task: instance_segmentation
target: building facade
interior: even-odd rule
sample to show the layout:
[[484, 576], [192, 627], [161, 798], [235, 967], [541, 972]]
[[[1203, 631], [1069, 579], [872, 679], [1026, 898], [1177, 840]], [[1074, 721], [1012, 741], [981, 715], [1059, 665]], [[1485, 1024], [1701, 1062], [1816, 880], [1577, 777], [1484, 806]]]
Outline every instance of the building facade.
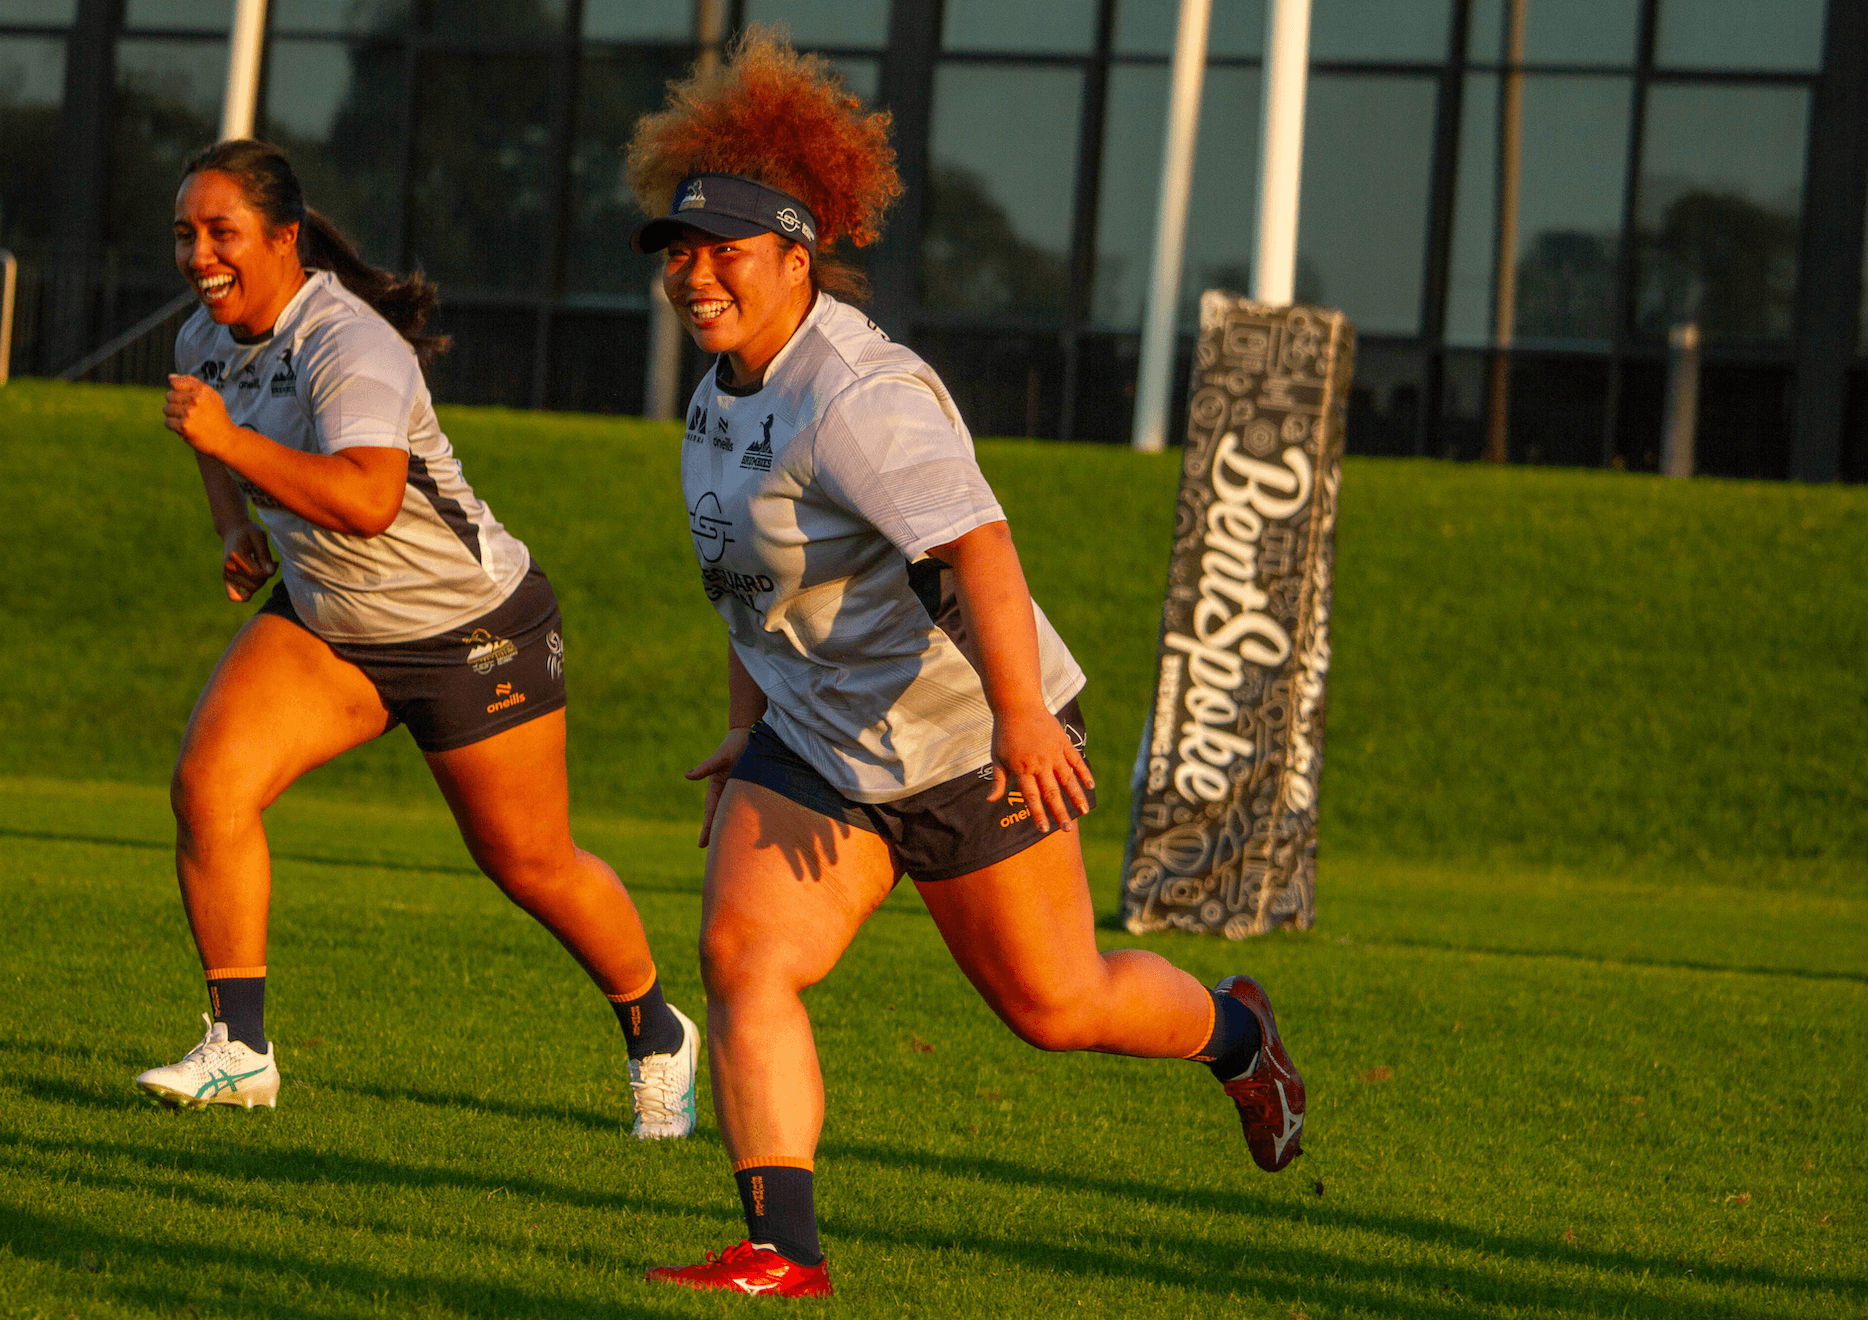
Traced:
[[[1868, 0], [1530, 0], [1515, 59], [1507, 0], [1315, 0], [1299, 245], [1298, 297], [1346, 309], [1362, 336], [1349, 433], [1352, 452], [1477, 458], [1486, 448], [1489, 396], [1508, 392], [1508, 460], [1653, 469], [1659, 460], [1669, 327], [1693, 320], [1703, 335], [1698, 470], [1735, 476], [1868, 480], [1868, 301], [1863, 297], [1868, 191]], [[457, 343], [431, 374], [440, 399], [617, 413], [642, 410], [653, 263], [630, 253], [620, 144], [697, 54], [695, 0], [271, 0], [258, 130], [290, 150], [311, 197], [379, 264], [424, 270], [443, 287], [439, 324]], [[1123, 441], [1129, 433], [1177, 8], [1175, 0], [722, 0], [728, 32], [753, 21], [786, 24], [796, 43], [833, 59], [854, 91], [893, 112], [906, 194], [884, 240], [865, 253], [877, 320], [940, 368], [979, 433]], [[180, 161], [216, 136], [232, 0], [0, 0], [0, 241], [23, 265], [13, 370], [55, 375], [180, 293], [167, 224]], [[1250, 286], [1263, 0], [1215, 0], [1181, 296], [1186, 329], [1200, 288]], [[159, 333], [99, 369], [112, 378], [159, 379], [168, 340]], [[1502, 259], [1516, 288], [1510, 326], [1496, 325]]]

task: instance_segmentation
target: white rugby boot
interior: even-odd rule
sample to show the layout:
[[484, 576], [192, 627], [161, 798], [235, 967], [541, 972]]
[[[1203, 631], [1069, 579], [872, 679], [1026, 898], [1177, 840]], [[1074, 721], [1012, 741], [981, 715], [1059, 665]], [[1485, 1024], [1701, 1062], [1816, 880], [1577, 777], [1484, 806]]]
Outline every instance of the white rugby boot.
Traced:
[[229, 1039], [225, 1022], [211, 1021], [206, 1013], [202, 1015], [209, 1028], [202, 1041], [179, 1062], [145, 1071], [135, 1078], [135, 1084], [163, 1103], [189, 1108], [203, 1108], [211, 1104], [241, 1105], [250, 1110], [257, 1103], [275, 1108], [280, 1079], [273, 1042], [262, 1055], [242, 1042]]
[[682, 1139], [692, 1134], [696, 1124], [696, 1082], [699, 1033], [695, 1023], [670, 1004], [670, 1010], [681, 1025], [684, 1037], [676, 1051], [629, 1059], [628, 1069], [635, 1114], [632, 1134], [639, 1140]]

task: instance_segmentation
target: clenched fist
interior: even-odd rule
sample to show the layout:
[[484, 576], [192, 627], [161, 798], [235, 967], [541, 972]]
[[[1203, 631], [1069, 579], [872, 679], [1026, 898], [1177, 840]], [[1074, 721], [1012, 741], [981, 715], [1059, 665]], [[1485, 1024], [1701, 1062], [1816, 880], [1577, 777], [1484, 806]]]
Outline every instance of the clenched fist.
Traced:
[[170, 374], [170, 388], [165, 395], [164, 424], [198, 452], [213, 457], [220, 457], [226, 446], [226, 442], [237, 429], [231, 421], [224, 402], [218, 392], [197, 378]]

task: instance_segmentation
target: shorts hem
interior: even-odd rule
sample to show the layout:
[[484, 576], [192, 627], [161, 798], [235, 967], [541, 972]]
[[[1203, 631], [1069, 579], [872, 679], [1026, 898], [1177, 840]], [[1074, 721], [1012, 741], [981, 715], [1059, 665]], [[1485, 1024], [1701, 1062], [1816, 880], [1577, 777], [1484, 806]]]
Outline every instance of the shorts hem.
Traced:
[[[934, 868], [927, 873], [919, 873], [911, 869], [905, 872], [915, 883], [940, 883], [956, 879], [1012, 858], [1050, 837], [1049, 833], [1014, 841], [1003, 851], [992, 850], [969, 858], [962, 864]], [[1071, 820], [1081, 820], [1080, 816]]]
[[451, 751], [470, 746], [554, 712], [567, 708], [567, 697], [561, 694], [534, 707], [528, 704], [494, 725], [478, 727], [468, 733], [430, 741], [416, 735], [410, 730], [413, 739], [420, 750], [426, 753], [438, 753]]

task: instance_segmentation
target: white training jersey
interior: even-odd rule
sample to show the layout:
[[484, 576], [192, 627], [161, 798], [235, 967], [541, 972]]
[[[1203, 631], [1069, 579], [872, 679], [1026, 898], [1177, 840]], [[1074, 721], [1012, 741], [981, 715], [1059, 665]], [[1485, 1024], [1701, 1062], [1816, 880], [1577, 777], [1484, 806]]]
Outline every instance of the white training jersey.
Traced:
[[176, 369], [218, 389], [234, 423], [300, 452], [330, 455], [352, 447], [397, 448], [409, 453], [409, 470], [400, 510], [390, 528], [370, 539], [325, 529], [287, 509], [229, 468], [279, 550], [284, 583], [298, 616], [320, 637], [333, 642], [380, 644], [427, 639], [490, 612], [510, 595], [528, 570], [529, 552], [474, 495], [438, 422], [420, 365], [411, 346], [384, 318], [327, 271], [316, 271], [287, 305], [266, 340], [243, 345], [199, 308], [177, 335]]
[[[709, 371], [692, 398], [683, 448], [683, 486], [705, 591], [725, 619], [738, 657], [769, 699], [765, 723], [842, 794], [861, 803], [891, 802], [988, 764], [993, 722], [946, 569], [925, 552], [1004, 516], [977, 463], [968, 431], [935, 371], [854, 309], [823, 294], [754, 390], [735, 392]], [[1035, 604], [1044, 699], [1055, 712], [1083, 687], [1085, 675]]]

